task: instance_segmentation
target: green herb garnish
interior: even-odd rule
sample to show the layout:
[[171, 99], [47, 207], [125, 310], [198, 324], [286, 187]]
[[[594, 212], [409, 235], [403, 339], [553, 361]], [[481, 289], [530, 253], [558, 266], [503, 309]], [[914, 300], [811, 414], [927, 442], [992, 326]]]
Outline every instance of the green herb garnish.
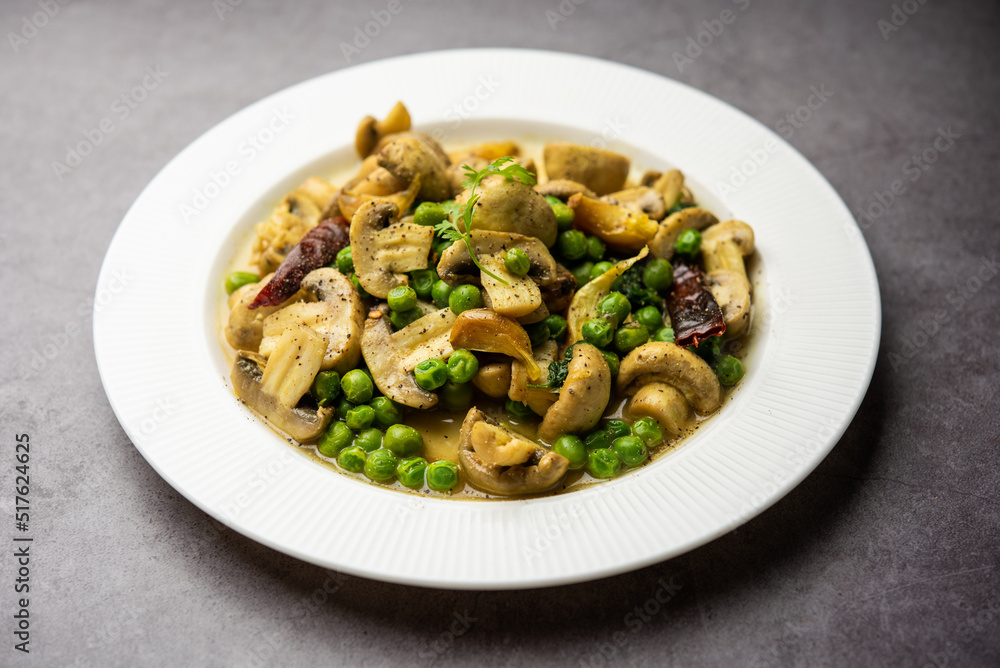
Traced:
[[[510, 285], [506, 281], [483, 267], [480, 263], [473, 249], [471, 238], [472, 221], [479, 195], [476, 190], [483, 179], [492, 174], [501, 174], [508, 180], [518, 180], [529, 186], [533, 186], [536, 182], [534, 175], [522, 166], [514, 162], [513, 156], [506, 156], [496, 160], [482, 170], [477, 171], [466, 165], [462, 165], [466, 176], [462, 186], [471, 189], [468, 201], [463, 205], [454, 204], [449, 212], [449, 217], [437, 224], [434, 229], [437, 234], [448, 241], [456, 242], [460, 240], [465, 242], [474, 263], [481, 271], [504, 285]], [[457, 223], [460, 218], [465, 232], [461, 231]]]

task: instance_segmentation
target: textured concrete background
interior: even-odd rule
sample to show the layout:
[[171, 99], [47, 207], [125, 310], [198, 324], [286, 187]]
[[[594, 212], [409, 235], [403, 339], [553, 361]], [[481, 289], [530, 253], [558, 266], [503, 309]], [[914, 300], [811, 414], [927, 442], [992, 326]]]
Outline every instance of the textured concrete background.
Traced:
[[[0, 665], [90, 666], [107, 665], [601, 665], [606, 657], [626, 665], [1000, 665], [1000, 565], [997, 455], [1000, 280], [995, 279], [1000, 201], [994, 172], [1000, 153], [999, 6], [994, 2], [901, 2], [894, 18], [892, 2], [630, 2], [563, 0], [565, 19], [551, 26], [545, 11], [560, 12], [560, 2], [408, 2], [353, 63], [447, 46], [521, 46], [570, 51], [624, 62], [691, 83], [774, 127], [821, 86], [832, 93], [789, 138], [819, 168], [854, 211], [870, 211], [864, 232], [880, 274], [884, 314], [882, 352], [867, 397], [847, 434], [817, 471], [780, 503], [741, 529], [682, 557], [622, 576], [553, 590], [495, 593], [430, 591], [341, 576], [265, 548], [213, 522], [160, 479], [129, 443], [106, 402], [93, 357], [89, 307], [102, 257], [129, 204], [171, 157], [210, 127], [249, 103], [301, 80], [348, 66], [340, 45], [389, 2], [289, 4], [228, 0], [109, 2], [4, 1], [0, 6], [2, 119], [0, 310], [3, 314], [2, 381], [1, 535], [13, 538], [13, 434], [31, 434], [33, 530], [30, 657], [13, 651], [14, 565], [6, 539], [0, 542]], [[148, 65], [169, 74], [79, 165], [59, 178], [51, 166], [141, 80]], [[679, 69], [673, 57], [727, 7], [738, 17], [691, 62]], [[908, 161], [932, 147], [941, 128], [959, 136], [926, 170]], [[663, 582], [681, 590], [655, 614], [627, 615], [655, 597]], [[878, 202], [898, 178], [907, 187], [887, 208]]]

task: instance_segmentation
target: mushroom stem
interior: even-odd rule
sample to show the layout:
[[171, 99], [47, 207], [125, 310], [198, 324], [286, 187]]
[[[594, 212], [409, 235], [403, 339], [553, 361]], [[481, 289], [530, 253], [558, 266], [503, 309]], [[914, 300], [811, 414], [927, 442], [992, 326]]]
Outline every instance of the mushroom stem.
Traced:
[[535, 381], [539, 379], [541, 371], [533, 357], [530, 339], [522, 326], [513, 320], [488, 309], [473, 309], [465, 311], [458, 316], [451, 330], [450, 340], [453, 347], [457, 349], [462, 348], [482, 352], [490, 352], [504, 354], [521, 361], [526, 367], [529, 379]]
[[679, 435], [690, 422], [692, 417], [692, 411], [690, 405], [681, 392], [669, 384], [660, 382], [653, 382], [642, 386], [628, 402], [626, 411], [631, 418], [652, 417], [664, 430], [673, 435]]

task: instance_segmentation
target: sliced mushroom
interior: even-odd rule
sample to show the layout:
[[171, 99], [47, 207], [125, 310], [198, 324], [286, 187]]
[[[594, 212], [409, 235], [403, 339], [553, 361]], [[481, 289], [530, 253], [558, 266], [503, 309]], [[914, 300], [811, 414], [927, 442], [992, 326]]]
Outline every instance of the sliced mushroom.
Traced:
[[581, 194], [587, 197], [594, 198], [598, 197], [593, 190], [578, 182], [565, 179], [550, 180], [543, 184], [537, 184], [534, 189], [544, 196], [553, 196], [565, 201], [574, 194]]
[[359, 157], [365, 158], [373, 151], [381, 138], [389, 134], [403, 132], [409, 130], [411, 126], [411, 118], [406, 108], [401, 102], [397, 102], [383, 121], [377, 121], [373, 116], [367, 116], [363, 118], [356, 132], [355, 145]]
[[[418, 175], [409, 185], [397, 191], [384, 195], [352, 190], [346, 187], [338, 194], [338, 206], [341, 213], [347, 220], [352, 220], [358, 209], [366, 202], [387, 202], [395, 204], [400, 211], [407, 211], [415, 200], [420, 189], [420, 179]], [[395, 184], [401, 182], [382, 168], [369, 175], [382, 181], [378, 183], [370, 182], [366, 179], [359, 184], [359, 189], [380, 191]], [[389, 176], [386, 178], [381, 178], [382, 173]]]
[[658, 224], [642, 211], [636, 211], [626, 206], [589, 198], [577, 193], [569, 199], [568, 206], [574, 210], [574, 226], [599, 237], [610, 246], [634, 251], [645, 245], [657, 232]]
[[350, 280], [334, 268], [322, 268], [311, 271], [302, 281], [301, 289], [309, 301], [299, 301], [288, 305], [268, 316], [263, 323], [263, 337], [258, 351], [266, 357], [271, 355], [277, 347], [284, 331], [296, 325], [306, 326], [326, 337], [328, 344], [321, 368], [325, 370], [333, 369], [342, 374], [356, 367], [361, 354], [361, 333], [365, 318], [365, 313], [360, 295]]
[[605, 357], [595, 346], [585, 343], [577, 343], [573, 348], [573, 354], [568, 366], [567, 376], [560, 391], [558, 400], [548, 409], [538, 429], [538, 437], [543, 441], [552, 442], [562, 434], [588, 432], [596, 426], [605, 410], [610, 399], [611, 389], [611, 372]]
[[429, 408], [437, 404], [438, 396], [419, 387], [408, 365], [420, 363], [414, 357], [425, 354], [419, 347], [426, 345], [438, 354], [426, 353], [430, 356], [445, 357], [451, 352], [443, 347], [439, 337], [451, 330], [454, 315], [450, 319], [443, 309], [425, 316], [394, 333], [388, 318], [389, 308], [385, 303], [371, 312], [365, 323], [361, 344], [363, 355], [376, 386], [386, 396], [400, 404], [421, 409]]
[[648, 249], [644, 246], [637, 255], [617, 263], [611, 269], [584, 285], [573, 295], [567, 315], [568, 342], [580, 341], [583, 337], [582, 328], [585, 323], [597, 316], [597, 309], [600, 301], [609, 294], [614, 281], [629, 268], [648, 254]]
[[691, 407], [682, 393], [670, 384], [658, 382], [651, 382], [640, 387], [627, 403], [626, 410], [627, 416], [634, 420], [644, 417], [652, 417], [666, 431], [675, 436], [680, 434], [691, 422], [693, 415]]
[[231, 295], [230, 300], [231, 307], [225, 330], [225, 336], [227, 341], [234, 349], [247, 351], [258, 352], [263, 336], [263, 325], [265, 318], [282, 308], [301, 298], [300, 294], [293, 295], [284, 303], [269, 307], [260, 307], [250, 310], [249, 306], [274, 274], [267, 275], [258, 283], [242, 286]]
[[533, 456], [538, 447], [535, 443], [482, 421], [473, 424], [471, 435], [473, 450], [485, 464], [506, 467], [522, 464]]
[[510, 381], [507, 396], [512, 399], [527, 404], [536, 414], [544, 416], [552, 405], [559, 398], [559, 394], [546, 387], [529, 387], [529, 385], [544, 385], [548, 379], [548, 366], [557, 359], [559, 347], [555, 341], [550, 339], [533, 350], [533, 356], [541, 371], [539, 379], [535, 382], [529, 382], [526, 368], [522, 362], [516, 360], [511, 363]]
[[546, 172], [549, 179], [565, 179], [578, 182], [591, 189], [598, 195], [602, 195], [621, 190], [625, 183], [631, 163], [627, 157], [607, 150], [565, 142], [547, 143], [542, 151]]
[[641, 186], [616, 192], [602, 197], [601, 201], [621, 206], [637, 214], [645, 214], [649, 219], [660, 220], [666, 215], [666, 209], [663, 197], [655, 190], [646, 186]]
[[667, 172], [661, 175], [651, 184], [643, 184], [649, 185], [655, 190], [659, 192], [666, 208], [668, 210], [677, 204], [684, 193], [684, 180], [683, 173], [679, 170], [674, 169]]
[[474, 376], [472, 382], [474, 386], [488, 396], [495, 398], [501, 398], [507, 396], [511, 383], [512, 372], [511, 368], [512, 362], [504, 361], [482, 365]]
[[520, 145], [510, 139], [505, 141], [485, 142], [470, 148], [458, 150], [448, 154], [453, 164], [461, 164], [462, 162], [474, 157], [481, 158], [490, 162], [506, 156], [519, 157], [521, 153]]
[[488, 309], [473, 309], [462, 312], [457, 318], [451, 330], [450, 340], [454, 349], [462, 348], [475, 351], [499, 353], [518, 359], [525, 364], [529, 378], [534, 382], [540, 377], [541, 372], [532, 355], [530, 340], [524, 329], [515, 321]]
[[575, 293], [577, 285], [574, 275], [561, 264], [557, 264], [556, 271], [556, 278], [550, 283], [541, 286], [542, 297], [544, 304], [551, 313], [562, 312], [568, 308]]
[[726, 336], [732, 338], [741, 335], [749, 323], [751, 302], [750, 295], [750, 284], [739, 272], [719, 269], [705, 274], [705, 283], [721, 309], [726, 328]]
[[370, 201], [364, 203], [353, 217], [350, 234], [353, 262], [358, 279], [365, 290], [378, 298], [385, 299], [392, 288], [409, 283], [407, 272], [426, 268], [434, 234], [434, 228], [405, 222], [398, 222], [399, 210], [395, 204], [382, 201]]
[[751, 227], [743, 221], [735, 220], [729, 220], [711, 226], [703, 231], [702, 252], [706, 272], [712, 272], [718, 270], [734, 271], [747, 280], [744, 258], [753, 253], [755, 245], [754, 233]]
[[[569, 463], [567, 459], [509, 431], [477, 408], [473, 407], [467, 414], [460, 431], [459, 462], [466, 480], [474, 487], [487, 493], [505, 496], [546, 492], [559, 484], [567, 472]], [[477, 446], [485, 452], [492, 453], [504, 448], [502, 452], [517, 453], [509, 459], [516, 459], [528, 451], [528, 445], [534, 446], [527, 459], [514, 465], [507, 466], [486, 462], [477, 450]]]
[[[555, 242], [558, 230], [555, 216], [549, 203], [529, 186], [516, 180], [508, 180], [504, 175], [494, 174], [482, 180], [476, 190], [480, 200], [476, 203], [472, 226], [477, 230], [491, 230], [537, 237], [547, 247], [551, 247]], [[471, 190], [467, 189], [455, 198], [456, 206], [464, 206], [471, 194]]]
[[[507, 232], [474, 229], [470, 235], [473, 248], [478, 257], [517, 248], [523, 251], [528, 255], [530, 266], [527, 276], [540, 285], [547, 285], [555, 280], [557, 275], [556, 263], [551, 254], [542, 242], [535, 237]], [[480, 282], [481, 272], [473, 262], [467, 245], [462, 242], [452, 244], [443, 252], [437, 266], [437, 272], [441, 279], [453, 284], [461, 283]]]
[[309, 389], [321, 365], [327, 344], [324, 337], [304, 327], [296, 326], [285, 331], [276, 349], [265, 363], [263, 356], [245, 351], [238, 352], [231, 374], [234, 390], [238, 397], [277, 429], [302, 442], [316, 438], [322, 434], [335, 414], [332, 407], [314, 409], [297, 407], [299, 400]]
[[701, 357], [672, 343], [660, 342], [650, 342], [637, 347], [622, 360], [617, 380], [617, 389], [621, 392], [631, 395], [644, 385], [655, 382], [667, 383], [678, 389], [699, 413], [706, 414], [715, 411], [721, 403], [721, 386], [715, 373]]
[[676, 241], [684, 231], [691, 229], [701, 231], [719, 222], [716, 216], [710, 212], [699, 207], [689, 207], [670, 215], [660, 223], [655, 234], [648, 244], [650, 250], [655, 257], [669, 260], [674, 254]]
[[378, 164], [396, 177], [410, 184], [418, 175], [420, 179], [419, 197], [424, 200], [441, 201], [448, 199], [451, 195], [451, 186], [446, 170], [447, 164], [426, 142], [414, 137], [398, 137], [390, 141], [384, 146], [380, 148], [377, 154]]
[[489, 296], [492, 310], [501, 315], [516, 319], [531, 314], [543, 305], [540, 291], [536, 283], [527, 276], [519, 276], [509, 271], [506, 266], [503, 252], [479, 255], [479, 261], [485, 270], [481, 278], [483, 287]]
[[[534, 311], [524, 316], [517, 318], [518, 322], [523, 325], [532, 324], [539, 322], [543, 320], [550, 315], [549, 309], [544, 302]], [[484, 298], [484, 305], [486, 300]]]

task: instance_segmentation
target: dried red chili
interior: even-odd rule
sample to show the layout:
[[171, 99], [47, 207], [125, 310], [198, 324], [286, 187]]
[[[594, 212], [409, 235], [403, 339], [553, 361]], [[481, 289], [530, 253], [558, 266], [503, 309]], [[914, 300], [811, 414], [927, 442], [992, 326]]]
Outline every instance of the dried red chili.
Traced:
[[677, 345], [683, 347], [693, 346], [712, 336], [724, 334], [726, 328], [721, 309], [709, 289], [705, 286], [703, 273], [696, 263], [679, 255], [675, 255], [672, 261], [674, 268], [674, 281], [672, 290], [667, 300], [667, 309], [671, 319]]
[[330, 264], [338, 252], [349, 244], [349, 223], [344, 217], [338, 217], [321, 222], [306, 234], [288, 254], [271, 279], [261, 290], [248, 308], [253, 309], [264, 306], [274, 306], [282, 303], [298, 291], [304, 277], [313, 270]]

